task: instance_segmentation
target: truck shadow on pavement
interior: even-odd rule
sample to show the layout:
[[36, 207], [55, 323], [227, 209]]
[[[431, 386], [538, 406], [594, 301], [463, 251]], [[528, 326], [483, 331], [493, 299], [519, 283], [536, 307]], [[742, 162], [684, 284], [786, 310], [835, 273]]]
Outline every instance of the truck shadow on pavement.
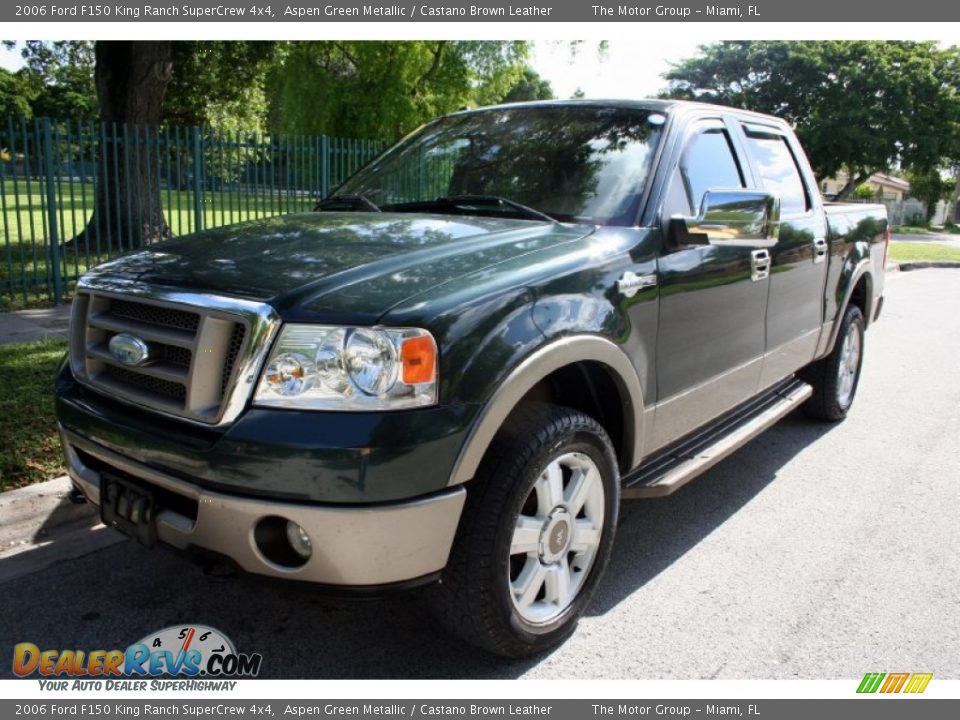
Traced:
[[[516, 678], [543, 661], [544, 657], [509, 662], [470, 648], [449, 637], [432, 619], [421, 591], [380, 599], [337, 599], [295, 582], [279, 584], [244, 575], [214, 574], [171, 553], [147, 550], [128, 540], [0, 584], [0, 604], [7, 619], [0, 631], [0, 648], [9, 653], [15, 643], [29, 641], [43, 648], [121, 649], [154, 631], [173, 625], [192, 623], [213, 626], [232, 639], [239, 652], [263, 654], [262, 678]], [[612, 559], [588, 616], [602, 616], [666, 570], [775, 480], [781, 467], [833, 427], [809, 423], [794, 414], [670, 498], [624, 502]], [[9, 659], [0, 666], [9, 678]]]
[[616, 544], [602, 584], [587, 615], [592, 616], [602, 615], [669, 567], [732, 516], [776, 479], [780, 469], [796, 455], [837, 426], [810, 421], [798, 412], [794, 412], [701, 476], [666, 498], [622, 502]]

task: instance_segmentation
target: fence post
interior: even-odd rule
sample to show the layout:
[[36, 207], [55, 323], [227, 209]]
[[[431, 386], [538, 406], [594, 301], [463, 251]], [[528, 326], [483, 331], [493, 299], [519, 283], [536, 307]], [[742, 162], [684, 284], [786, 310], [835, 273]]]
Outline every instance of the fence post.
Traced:
[[329, 139], [327, 135], [321, 135], [321, 178], [320, 199], [326, 198], [329, 192], [330, 176], [330, 154]]
[[203, 166], [202, 135], [198, 127], [192, 127], [193, 163], [194, 232], [200, 232], [203, 228], [203, 194], [202, 190], [203, 178]]
[[44, 177], [46, 194], [51, 268], [52, 274], [54, 301], [55, 306], [61, 304], [63, 299], [63, 293], [60, 262], [59, 231], [58, 233], [57, 214], [56, 189], [54, 171], [54, 153], [51, 126], [49, 119], [44, 118], [42, 122], [44, 147], [43, 156]]

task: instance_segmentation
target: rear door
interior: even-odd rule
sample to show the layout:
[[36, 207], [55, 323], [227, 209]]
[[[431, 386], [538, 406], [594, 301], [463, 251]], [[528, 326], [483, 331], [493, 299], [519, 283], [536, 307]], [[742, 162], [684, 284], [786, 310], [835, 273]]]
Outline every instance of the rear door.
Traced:
[[[658, 401], [652, 437], [648, 437], [648, 452], [692, 431], [753, 395], [757, 390], [765, 344], [764, 320], [769, 280], [752, 272], [754, 250], [748, 247], [711, 245], [686, 247], [662, 254], [658, 261], [660, 293], [659, 328], [656, 356]], [[661, 210], [661, 224], [665, 227], [670, 216], [697, 216], [706, 190], [745, 188], [753, 186], [750, 170], [743, 162], [735, 136], [736, 128], [718, 116], [697, 119], [687, 126], [675, 160], [675, 168], [664, 189]]]
[[795, 138], [782, 126], [752, 122], [739, 124], [748, 161], [759, 187], [780, 197], [781, 219], [778, 242], [770, 248], [771, 260], [770, 287], [766, 318], [766, 348], [760, 386], [766, 387], [787, 376], [813, 360], [824, 314], [824, 291], [829, 254], [825, 214], [808, 164]]

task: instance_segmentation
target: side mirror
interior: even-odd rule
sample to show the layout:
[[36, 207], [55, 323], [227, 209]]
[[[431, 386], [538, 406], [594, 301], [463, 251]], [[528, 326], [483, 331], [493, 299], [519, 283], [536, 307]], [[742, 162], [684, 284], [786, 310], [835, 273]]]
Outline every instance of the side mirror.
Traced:
[[675, 249], [683, 246], [712, 244], [722, 246], [757, 247], [770, 247], [776, 243], [779, 229], [780, 206], [778, 198], [772, 194], [748, 190], [713, 190], [705, 193], [698, 218], [690, 218], [679, 216], [671, 218], [669, 230], [670, 245]]

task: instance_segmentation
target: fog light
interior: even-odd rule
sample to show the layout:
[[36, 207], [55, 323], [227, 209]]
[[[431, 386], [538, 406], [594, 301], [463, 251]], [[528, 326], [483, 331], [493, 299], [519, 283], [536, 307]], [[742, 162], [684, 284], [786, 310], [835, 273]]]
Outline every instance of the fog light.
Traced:
[[310, 539], [305, 530], [300, 526], [294, 522], [288, 521], [286, 527], [286, 534], [288, 541], [295, 552], [302, 558], [307, 559], [312, 555], [312, 547]]

